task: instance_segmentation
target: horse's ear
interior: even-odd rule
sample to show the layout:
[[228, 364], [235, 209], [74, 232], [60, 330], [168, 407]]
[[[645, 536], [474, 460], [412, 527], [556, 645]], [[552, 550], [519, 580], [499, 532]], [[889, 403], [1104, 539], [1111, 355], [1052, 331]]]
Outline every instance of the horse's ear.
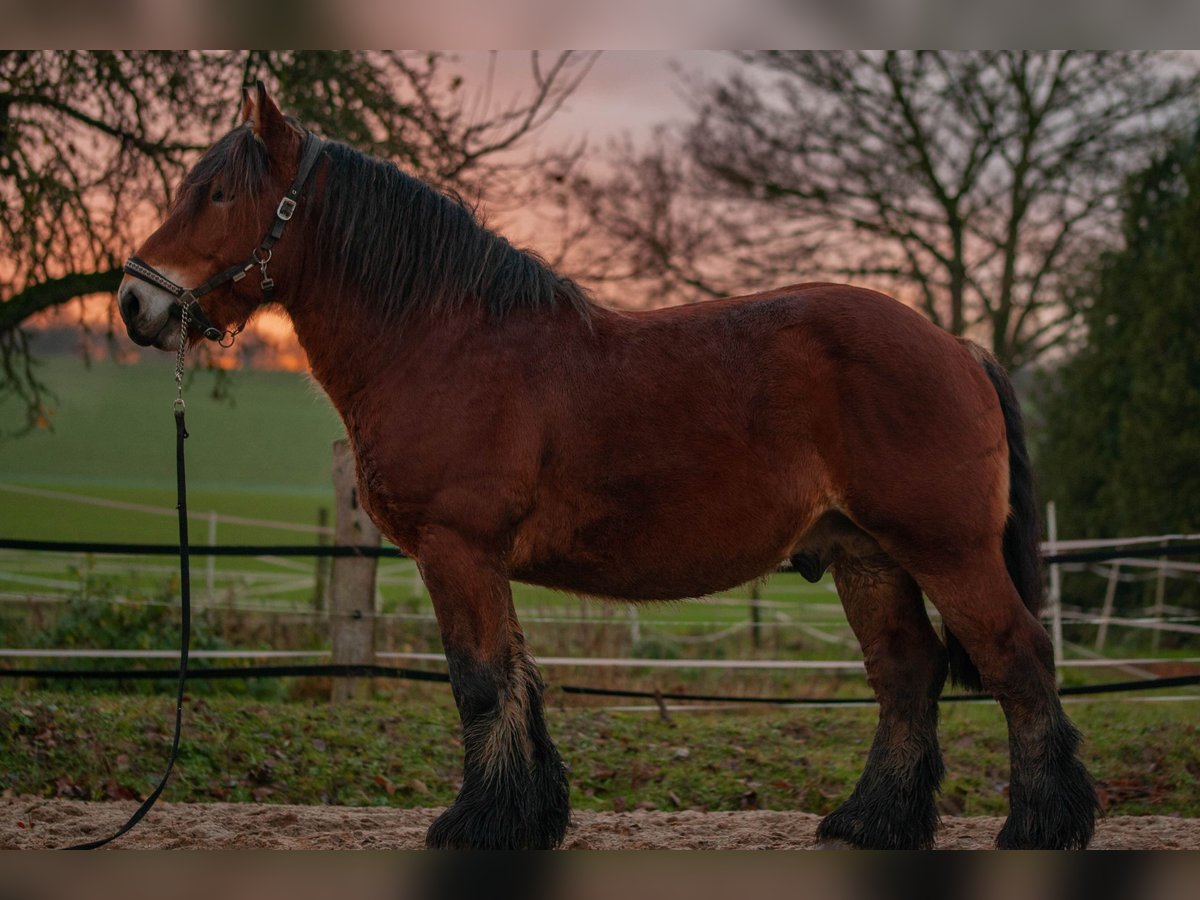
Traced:
[[256, 135], [269, 146], [273, 138], [284, 133], [288, 126], [282, 113], [268, 93], [263, 82], [259, 79], [254, 88], [243, 87], [242, 121], [248, 121]]
[[250, 86], [243, 86], [242, 91], [242, 100], [240, 118], [240, 122], [243, 124], [253, 119], [255, 112], [255, 104], [254, 95]]

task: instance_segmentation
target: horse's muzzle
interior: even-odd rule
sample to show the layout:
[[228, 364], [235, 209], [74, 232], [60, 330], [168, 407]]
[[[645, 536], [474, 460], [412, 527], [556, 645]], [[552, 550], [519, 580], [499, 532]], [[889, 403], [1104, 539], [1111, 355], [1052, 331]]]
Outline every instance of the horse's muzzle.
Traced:
[[160, 349], [171, 349], [166, 339], [173, 326], [177, 327], [180, 317], [178, 305], [156, 294], [155, 289], [128, 279], [118, 290], [118, 308], [129, 337], [135, 344], [145, 347], [154, 346]]

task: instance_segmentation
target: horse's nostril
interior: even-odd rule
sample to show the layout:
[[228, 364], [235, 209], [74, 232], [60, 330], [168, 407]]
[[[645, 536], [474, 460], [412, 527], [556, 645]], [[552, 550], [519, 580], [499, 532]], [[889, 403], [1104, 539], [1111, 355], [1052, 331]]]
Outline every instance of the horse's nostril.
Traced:
[[119, 299], [119, 310], [125, 322], [129, 323], [136, 318], [140, 310], [140, 301], [135, 288], [133, 285], [128, 285], [120, 292]]

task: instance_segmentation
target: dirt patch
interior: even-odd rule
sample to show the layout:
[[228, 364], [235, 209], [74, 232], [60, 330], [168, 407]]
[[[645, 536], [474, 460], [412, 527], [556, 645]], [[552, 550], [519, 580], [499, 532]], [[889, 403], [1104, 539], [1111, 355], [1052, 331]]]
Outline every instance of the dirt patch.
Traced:
[[[422, 847], [426, 829], [440, 810], [235, 804], [159, 804], [138, 827], [114, 844], [120, 848], [265, 849], [413, 849]], [[575, 813], [564, 846], [573, 849], [802, 849], [813, 847], [818, 816], [797, 812], [708, 812]], [[13, 798], [0, 800], [0, 849], [27, 849], [59, 847], [108, 835], [124, 823], [135, 804]], [[1098, 823], [1093, 849], [1200, 850], [1200, 820], [1158, 816], [1109, 818]], [[1002, 819], [945, 817], [937, 840], [940, 849], [975, 849], [991, 847]]]

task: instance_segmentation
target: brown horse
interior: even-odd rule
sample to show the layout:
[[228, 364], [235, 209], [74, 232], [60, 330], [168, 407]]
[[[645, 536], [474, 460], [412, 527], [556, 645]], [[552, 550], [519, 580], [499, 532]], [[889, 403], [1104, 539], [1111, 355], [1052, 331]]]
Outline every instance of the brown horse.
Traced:
[[[428, 831], [433, 847], [540, 848], [557, 846], [569, 821], [566, 770], [544, 726], [540, 675], [525, 646], [511, 598], [511, 579], [591, 596], [637, 601], [698, 596], [746, 583], [788, 560], [813, 580], [830, 567], [881, 707], [878, 729], [858, 787], [819, 827], [822, 839], [870, 848], [929, 848], [937, 825], [935, 798], [944, 771], [937, 739], [938, 699], [947, 674], [993, 693], [1008, 719], [1011, 755], [1010, 815], [997, 840], [1004, 847], [1082, 848], [1092, 833], [1097, 797], [1076, 752], [1079, 737], [1058, 703], [1049, 639], [1035, 616], [1041, 592], [1037, 518], [1019, 410], [1005, 373], [985, 351], [950, 336], [898, 301], [868, 290], [823, 282], [634, 315], [596, 306], [582, 289], [479, 225], [468, 209], [391, 166], [338, 143], [321, 142], [310, 181], [298, 169], [314, 140], [278, 109], [261, 86], [244, 97], [244, 122], [212, 147], [184, 182], [168, 218], [137, 252], [163, 282], [128, 277], [119, 290], [119, 307], [133, 341], [172, 350], [182, 339], [172, 283], [195, 286], [232, 266], [288, 214], [288, 233], [244, 263], [247, 270], [270, 257], [270, 280], [354, 445], [362, 502], [388, 538], [417, 560], [435, 606], [461, 721], [466, 771], [459, 797]], [[196, 308], [221, 330], [245, 321], [265, 300], [257, 275], [212, 288]], [[945, 645], [925, 614], [922, 592], [941, 613]], [[291, 185], [295, 213], [279, 203]]]

